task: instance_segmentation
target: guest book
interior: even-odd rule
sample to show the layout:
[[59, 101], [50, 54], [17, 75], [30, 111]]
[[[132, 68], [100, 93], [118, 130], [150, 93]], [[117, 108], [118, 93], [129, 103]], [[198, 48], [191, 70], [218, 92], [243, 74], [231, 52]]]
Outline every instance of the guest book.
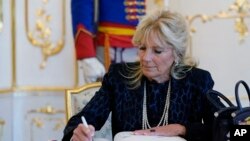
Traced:
[[116, 134], [114, 138], [114, 141], [186, 141], [185, 139], [178, 136], [169, 137], [163, 136], [153, 136], [139, 135], [135, 135], [131, 132], [120, 132]]

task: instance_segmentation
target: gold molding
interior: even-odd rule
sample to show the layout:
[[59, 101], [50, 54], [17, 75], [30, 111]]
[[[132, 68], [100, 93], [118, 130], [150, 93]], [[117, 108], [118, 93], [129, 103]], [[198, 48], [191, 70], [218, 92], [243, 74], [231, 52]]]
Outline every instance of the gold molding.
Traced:
[[44, 118], [39, 117], [36, 117], [32, 118], [31, 124], [33, 125], [33, 124], [38, 128], [43, 128], [43, 127], [45, 123], [42, 121], [56, 121], [56, 123], [53, 129], [55, 131], [59, 130], [59, 129], [64, 127], [66, 123], [65, 119], [63, 118], [54, 118], [50, 117]]
[[11, 88], [16, 88], [16, 27], [15, 29], [16, 24], [15, 17], [16, 17], [15, 12], [16, 12], [15, 5], [15, 3], [16, 5], [15, 0], [11, 0], [11, 12], [10, 10], [11, 14], [11, 34], [12, 40], [11, 45], [12, 53], [11, 51], [12, 58], [11, 63], [12, 61], [12, 69], [11, 67], [12, 71], [11, 69], [12, 77], [12, 81], [11, 86], [12, 84]]
[[9, 93], [13, 91], [11, 88], [8, 88], [4, 89], [0, 89], [0, 94]]
[[57, 131], [64, 128], [66, 124], [66, 120], [64, 118], [48, 117], [43, 117], [39, 116], [37, 117], [33, 117], [30, 122], [30, 140], [33, 141], [34, 141], [36, 137], [34, 136], [35, 130], [34, 132], [35, 128], [34, 130], [35, 126], [37, 129], [43, 129], [43, 131], [48, 132], [48, 129], [44, 128], [44, 127], [46, 123], [46, 122], [50, 122], [53, 121], [54, 123], [53, 131]]
[[69, 87], [44, 87], [40, 86], [36, 87], [32, 86], [21, 86], [19, 87], [14, 89], [14, 91], [63, 91], [68, 88], [71, 88]]
[[71, 116], [72, 116], [70, 112], [72, 108], [71, 98], [72, 94], [78, 94], [83, 91], [88, 89], [97, 88], [95, 87], [99, 87], [103, 84], [100, 82], [95, 82], [91, 83], [88, 83], [82, 86], [76, 88], [68, 89], [65, 90], [65, 104], [66, 112], [65, 116], [66, 114], [66, 118], [68, 121]]
[[[11, 26], [11, 36], [12, 40], [11, 45], [11, 63], [12, 61], [11, 68], [11, 77], [12, 75], [11, 82], [11, 86], [8, 88], [0, 88], [0, 94], [8, 93], [16, 91], [56, 91], [64, 91], [65, 89], [69, 89], [78, 86], [79, 81], [78, 78], [78, 70], [76, 58], [75, 53], [74, 54], [74, 64], [75, 69], [74, 82], [74, 86], [70, 87], [49, 87], [51, 86], [47, 87], [39, 86], [38, 87], [32, 86], [17, 86], [17, 82], [16, 77], [17, 79], [16, 66], [16, 18], [16, 0], [11, 0], [11, 6], [10, 10], [11, 16], [10, 20]], [[66, 13], [65, 10], [65, 0], [63, 0], [63, 12]], [[65, 20], [65, 14], [63, 14], [63, 21], [66, 21]], [[66, 27], [66, 23], [64, 22], [63, 23], [63, 27]], [[63, 29], [64, 33], [65, 35], [65, 31]], [[1, 1], [3, 0], [0, 0]]]
[[[54, 116], [60, 114], [65, 114], [65, 110], [63, 109], [57, 109], [52, 106], [49, 104], [46, 105], [36, 109], [32, 109], [28, 111], [27, 112], [25, 118], [26, 116], [26, 120], [27, 119], [33, 115], [36, 115], [36, 117], [31, 118], [30, 125], [31, 128], [30, 129], [31, 137], [30, 135], [31, 140], [33, 140], [35, 139], [33, 135], [34, 131], [34, 127], [41, 129], [45, 129], [43, 128], [45, 125], [46, 121], [51, 122], [51, 121], [55, 122], [54, 124], [53, 131], [57, 131], [65, 126], [66, 122], [67, 121], [63, 118], [59, 117], [59, 118]], [[44, 115], [44, 114], [47, 116], [41, 116], [41, 114]]]
[[41, 107], [37, 109], [31, 109], [29, 112], [28, 110], [28, 114], [36, 113], [40, 113], [50, 115], [60, 114], [64, 114], [65, 112], [65, 110], [59, 109], [54, 108], [54, 107], [49, 104], [47, 105], [46, 105], [43, 107]]
[[231, 5], [229, 7], [226, 11], [221, 11], [218, 13], [214, 15], [199, 14], [192, 16], [188, 16], [187, 19], [191, 28], [191, 32], [193, 33], [197, 32], [196, 31], [195, 27], [192, 26], [192, 24], [196, 19], [200, 19], [203, 23], [214, 20], [215, 19], [233, 19], [235, 20], [235, 24], [234, 27], [237, 33], [238, 31], [239, 35], [239, 40], [241, 41], [245, 40], [244, 39], [248, 34], [248, 28], [244, 20], [246, 19], [244, 18], [249, 18], [250, 16], [250, 5], [248, 1], [246, 0], [235, 0], [235, 2]]
[[[15, 50], [16, 44], [15, 45], [16, 41], [16, 40], [15, 36], [16, 38], [15, 23], [15, 0], [10, 0], [11, 6], [10, 10], [10, 14], [11, 18], [10, 17], [11, 31], [11, 36], [12, 40], [11, 45], [11, 60], [12, 58], [11, 63], [12, 63], [11, 66], [11, 77], [12, 75], [11, 83], [11, 87], [9, 88], [3, 88], [1, 89], [0, 87], [0, 95], [1, 93], [5, 93], [12, 92], [16, 87], [16, 48]], [[1, 0], [0, 0], [1, 2], [3, 1]]]
[[75, 82], [75, 86], [74, 84], [75, 87], [79, 85], [79, 76], [78, 72], [79, 74], [78, 66], [78, 62], [76, 58], [76, 49], [74, 53], [74, 59], [75, 57], [74, 62], [75, 72], [74, 70], [75, 74], [74, 76], [75, 78], [74, 77]]
[[0, 126], [3, 126], [5, 123], [5, 121], [0, 119]]
[[5, 121], [0, 119], [0, 125], [4, 125], [5, 123]]
[[65, 45], [65, 28], [66, 30], [65, 21], [65, 0], [62, 1], [62, 19], [61, 24], [62, 22], [62, 29], [61, 27], [62, 34], [59, 40], [55, 43], [52, 41], [51, 37], [52, 31], [49, 25], [51, 20], [52, 20], [52, 17], [44, 7], [46, 7], [49, 1], [47, 0], [41, 0], [43, 4], [40, 8], [36, 9], [37, 10], [33, 13], [36, 13], [35, 26], [33, 30], [30, 30], [29, 27], [29, 0], [25, 0], [25, 25], [26, 35], [29, 41], [33, 46], [38, 47], [42, 50], [43, 60], [40, 66], [41, 69], [45, 69], [46, 63], [49, 57], [57, 54], [61, 52], [61, 51]]
[[164, 1], [162, 0], [154, 0], [154, 2], [159, 8], [163, 8], [164, 6]]
[[4, 129], [5, 121], [0, 119], [0, 141], [3, 136], [3, 133]]
[[19, 86], [21, 87], [10, 88], [0, 89], [0, 95], [2, 94], [14, 92], [30, 91], [65, 91], [65, 89], [71, 89], [74, 87], [42, 87], [26, 86]]

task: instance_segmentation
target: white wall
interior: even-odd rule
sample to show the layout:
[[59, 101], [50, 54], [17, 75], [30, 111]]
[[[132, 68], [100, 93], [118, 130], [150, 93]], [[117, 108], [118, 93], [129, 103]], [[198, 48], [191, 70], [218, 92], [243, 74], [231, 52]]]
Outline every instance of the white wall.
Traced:
[[[27, 8], [24, 0], [2, 0], [3, 4], [3, 18], [3, 29], [0, 33], [0, 107], [5, 107], [0, 109], [0, 120], [5, 122], [0, 132], [0, 140], [13, 141], [29, 141], [33, 139], [37, 141], [51, 140], [53, 139], [60, 140], [62, 137], [65, 120], [65, 109], [64, 96], [66, 88], [71, 88], [75, 86], [75, 53], [72, 32], [70, 8], [70, 0], [59, 0], [48, 1], [48, 5], [42, 5], [43, 0], [26, 0], [30, 4]], [[35, 29], [35, 23], [37, 20], [37, 10], [40, 8], [45, 8], [46, 12], [51, 16], [51, 20], [49, 24], [51, 31], [51, 35], [50, 40], [55, 44], [59, 39], [63, 37], [64, 43], [63, 49], [58, 54], [50, 56], [44, 69], [39, 68], [42, 61], [42, 49], [31, 44], [27, 37], [27, 32], [25, 26], [28, 22], [30, 31]], [[36, 118], [42, 119], [42, 128], [38, 128], [34, 126], [33, 121]], [[65, 1], [65, 16], [62, 12], [62, 4]], [[65, 37], [62, 36], [63, 32], [63, 23], [65, 23]], [[52, 108], [52, 114], [45, 110], [46, 106], [50, 112]], [[25, 15], [26, 8], [29, 12]], [[60, 127], [54, 129], [58, 124]], [[55, 108], [57, 112], [53, 111]]]
[[5, 0], [3, 1], [2, 2], [2, 9], [0, 9], [4, 12], [3, 19], [3, 28], [1, 32], [0, 30], [0, 89], [2, 88], [11, 87], [11, 82], [12, 78], [11, 71], [11, 34], [11, 25], [9, 21], [11, 20], [11, 15], [10, 10], [11, 4]]
[[[43, 7], [42, 1], [38, 1], [28, 0], [29, 6], [25, 7], [25, 0], [15, 0], [15, 16], [14, 20], [15, 26], [15, 30], [11, 30], [12, 21], [11, 16], [11, 1], [3, 0], [3, 15], [4, 25], [3, 30], [0, 34], [0, 89], [6, 88], [10, 88], [13, 83], [12, 81], [13, 77], [12, 72], [13, 69], [16, 71], [16, 83], [17, 87], [27, 87], [25, 86], [34, 87], [73, 87], [75, 83], [75, 57], [71, 25], [70, 4], [70, 0], [66, 0], [66, 6], [65, 15], [62, 14], [62, 0], [49, 1], [47, 5]], [[51, 31], [51, 35], [50, 39], [54, 44], [58, 42], [60, 38], [64, 40], [64, 45], [62, 50], [57, 54], [49, 57], [46, 64], [46, 67], [43, 69], [40, 68], [43, 58], [42, 53], [42, 49], [33, 45], [29, 41], [27, 37], [27, 32], [25, 28], [25, 24], [29, 23], [29, 30], [31, 31], [35, 30], [35, 23], [37, 20], [37, 9], [41, 8], [41, 7], [45, 8], [46, 12], [52, 16], [51, 20], [49, 24]], [[13, 68], [12, 59], [12, 44], [14, 44], [15, 52], [14, 50], [15, 56], [16, 68]], [[63, 32], [62, 30], [63, 22], [65, 22], [65, 35], [63, 38]], [[25, 15], [25, 9], [28, 9], [28, 13], [29, 14]], [[62, 22], [63, 17], [66, 19]], [[27, 15], [27, 22], [25, 19]]]
[[[197, 31], [192, 37], [192, 42], [193, 54], [195, 58], [199, 61], [199, 67], [210, 71], [215, 82], [214, 90], [215, 89], [219, 91], [230, 97], [234, 97], [234, 89], [235, 83], [239, 80], [245, 80], [250, 86], [250, 54], [250, 36], [245, 37], [245, 42], [239, 44], [239, 34], [235, 32], [234, 25], [234, 19], [216, 19], [206, 23], [202, 23], [201, 20], [194, 20], [193, 25]], [[213, 15], [218, 13], [221, 11], [226, 11], [230, 5], [234, 3], [234, 0], [174, 0], [170, 0], [170, 9], [177, 11], [181, 13], [186, 16], [192, 16], [198, 14], [202, 14]], [[248, 33], [250, 28], [250, 18], [246, 18], [245, 21], [248, 28]], [[242, 88], [243, 99], [246, 99], [246, 95]], [[250, 15], [250, 9], [249, 12]]]

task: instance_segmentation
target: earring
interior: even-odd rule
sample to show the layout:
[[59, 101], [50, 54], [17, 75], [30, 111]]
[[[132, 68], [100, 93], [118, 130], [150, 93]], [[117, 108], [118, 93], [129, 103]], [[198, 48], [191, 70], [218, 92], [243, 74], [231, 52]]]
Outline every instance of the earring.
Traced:
[[175, 61], [175, 66], [177, 67], [179, 65], [179, 61]]

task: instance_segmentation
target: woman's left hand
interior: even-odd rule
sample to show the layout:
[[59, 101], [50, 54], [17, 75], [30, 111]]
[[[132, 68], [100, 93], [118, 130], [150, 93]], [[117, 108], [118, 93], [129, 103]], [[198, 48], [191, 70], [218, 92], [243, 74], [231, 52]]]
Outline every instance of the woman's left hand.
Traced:
[[185, 126], [184, 126], [180, 124], [168, 124], [170, 125], [161, 126], [148, 129], [144, 130], [135, 130], [133, 133], [136, 135], [149, 135], [166, 136], [185, 136], [186, 132], [186, 130]]

